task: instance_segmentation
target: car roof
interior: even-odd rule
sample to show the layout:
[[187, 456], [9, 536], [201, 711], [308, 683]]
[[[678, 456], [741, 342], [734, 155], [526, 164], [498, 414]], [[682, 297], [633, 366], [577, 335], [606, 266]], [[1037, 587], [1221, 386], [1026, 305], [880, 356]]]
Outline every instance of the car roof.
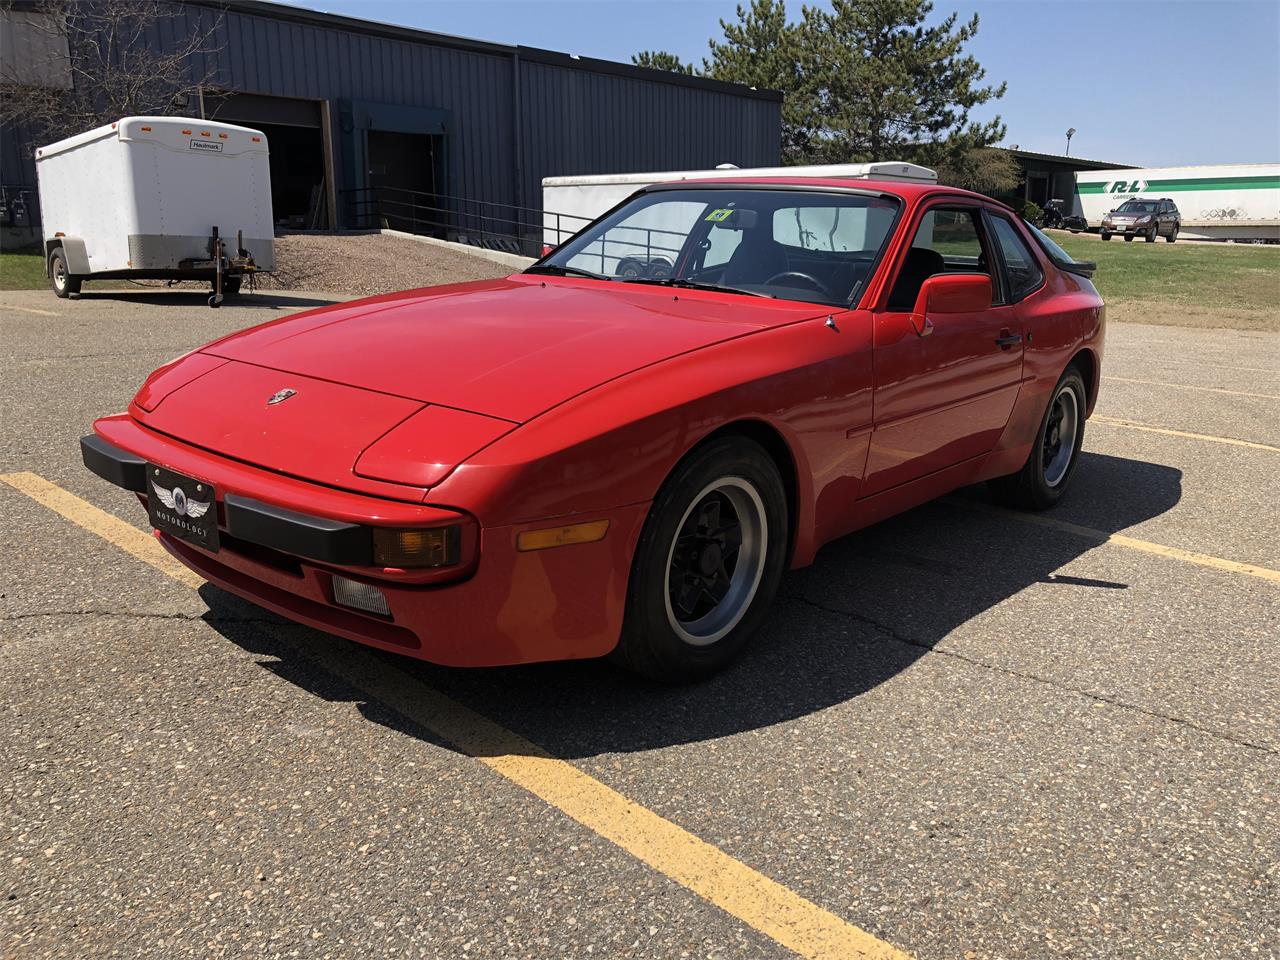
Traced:
[[672, 189], [695, 188], [713, 186], [720, 187], [733, 185], [751, 187], [783, 186], [792, 187], [859, 189], [865, 191], [886, 193], [907, 200], [940, 193], [980, 200], [1001, 206], [1005, 205], [989, 197], [960, 188], [931, 183], [853, 178], [815, 177], [718, 177], [713, 179], [695, 179], [654, 183], [645, 189]]

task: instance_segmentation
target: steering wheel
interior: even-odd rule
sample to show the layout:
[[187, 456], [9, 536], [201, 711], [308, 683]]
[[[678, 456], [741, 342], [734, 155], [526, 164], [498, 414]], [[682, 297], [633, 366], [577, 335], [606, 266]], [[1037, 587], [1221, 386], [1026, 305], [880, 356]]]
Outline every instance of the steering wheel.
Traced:
[[[772, 276], [765, 283], [766, 287], [788, 279], [799, 280], [810, 286], [817, 292], [833, 299], [834, 295], [824, 282], [809, 274], [797, 271], [783, 271]], [[784, 286], [796, 286], [792, 283], [783, 283]]]

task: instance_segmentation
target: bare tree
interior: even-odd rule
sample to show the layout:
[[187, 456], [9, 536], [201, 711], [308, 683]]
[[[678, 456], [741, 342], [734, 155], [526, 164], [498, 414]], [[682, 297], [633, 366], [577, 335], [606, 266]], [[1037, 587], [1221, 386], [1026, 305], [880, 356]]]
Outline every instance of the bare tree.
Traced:
[[158, 30], [173, 34], [190, 29], [181, 7], [161, 0], [0, 0], [0, 22], [9, 33], [0, 62], [0, 124], [27, 124], [33, 136], [47, 143], [130, 115], [198, 113], [197, 99], [216, 73], [215, 36], [223, 18], [219, 12], [197, 7], [196, 29], [173, 44], [156, 43]]

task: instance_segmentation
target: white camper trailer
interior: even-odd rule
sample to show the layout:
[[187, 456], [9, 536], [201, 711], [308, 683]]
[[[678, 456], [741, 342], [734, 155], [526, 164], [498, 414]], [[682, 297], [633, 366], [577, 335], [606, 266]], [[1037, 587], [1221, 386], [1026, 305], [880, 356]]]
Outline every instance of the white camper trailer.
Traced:
[[1096, 228], [1105, 214], [1129, 199], [1172, 199], [1180, 214], [1180, 237], [1191, 239], [1280, 242], [1280, 163], [1080, 171], [1076, 173], [1075, 211]]
[[[879, 162], [873, 163], [742, 169], [727, 165], [710, 170], [678, 171], [590, 176], [544, 177], [542, 184], [544, 230], [543, 242], [546, 247], [554, 247], [643, 187], [655, 183], [688, 180], [708, 180], [745, 177], [798, 177], [901, 181], [919, 183], [937, 183], [937, 175], [932, 169], [904, 162]], [[659, 232], [661, 225], [656, 224], [645, 227]]]
[[214, 289], [209, 304], [216, 307], [224, 295], [238, 292], [242, 277], [259, 270], [274, 270], [274, 239], [267, 140], [260, 131], [211, 121], [168, 117], [130, 117], [38, 149], [36, 157], [46, 270], [55, 293], [62, 298], [77, 293], [83, 280], [108, 278], [209, 280]]

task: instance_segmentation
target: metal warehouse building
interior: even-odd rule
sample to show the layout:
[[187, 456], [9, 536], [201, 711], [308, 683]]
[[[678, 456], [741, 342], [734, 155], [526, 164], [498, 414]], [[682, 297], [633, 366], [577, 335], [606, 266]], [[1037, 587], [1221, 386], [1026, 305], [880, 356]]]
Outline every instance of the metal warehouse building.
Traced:
[[[707, 168], [726, 162], [748, 167], [777, 165], [780, 153], [780, 94], [731, 84], [520, 46], [507, 46], [327, 14], [257, 0], [187, 1], [151, 30], [146, 42], [163, 50], [216, 24], [208, 51], [191, 58], [192, 78], [211, 78], [186, 114], [262, 128], [271, 147], [272, 193], [277, 225], [293, 227], [369, 227], [371, 216], [407, 228], [446, 224], [450, 232], [539, 232], [540, 182], [545, 176]], [[32, 139], [20, 128], [0, 131], [0, 180], [9, 199], [25, 194], [36, 211]], [[36, 82], [70, 82], [49, 74], [47, 53], [23, 48], [21, 31], [10, 25], [6, 56], [31, 58]]]

